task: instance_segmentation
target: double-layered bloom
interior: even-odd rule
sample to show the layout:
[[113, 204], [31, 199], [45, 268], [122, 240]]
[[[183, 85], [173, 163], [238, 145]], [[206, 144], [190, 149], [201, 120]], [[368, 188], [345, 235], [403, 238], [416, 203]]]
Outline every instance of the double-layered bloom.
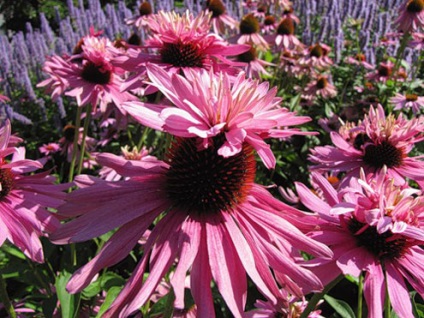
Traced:
[[[0, 246], [7, 240], [16, 246], [27, 256], [32, 260], [38, 262], [44, 262], [43, 250], [39, 237], [52, 232], [59, 226], [59, 222], [53, 213], [49, 212], [46, 208], [57, 208], [63, 201], [65, 194], [61, 191], [69, 187], [66, 185], [54, 185], [55, 178], [45, 173], [26, 175], [43, 167], [41, 162], [25, 159], [25, 150], [22, 146], [18, 148], [10, 146], [11, 132], [11, 127], [8, 120], [5, 125], [0, 130], [0, 242]], [[7, 159], [12, 155], [11, 161]]]
[[313, 180], [322, 191], [322, 199], [299, 182], [296, 186], [301, 202], [312, 211], [318, 213], [321, 218], [319, 229], [311, 233], [312, 237], [331, 247], [334, 253], [334, 259], [330, 261], [318, 258], [310, 261], [310, 265], [316, 269], [312, 270], [322, 279], [325, 285], [341, 273], [357, 277], [364, 274], [364, 294], [368, 307], [369, 317], [383, 317], [384, 300], [388, 296], [394, 310], [399, 317], [414, 317], [408, 289], [407, 282], [422, 296], [424, 295], [424, 251], [422, 247], [424, 240], [424, 226], [423, 222], [424, 198], [421, 191], [407, 186], [396, 186], [394, 180], [388, 176], [385, 168], [371, 178], [362, 173], [359, 179], [352, 178], [348, 187], [338, 191], [322, 176], [317, 173], [312, 173]]
[[338, 133], [333, 131], [330, 136], [334, 146], [315, 147], [311, 151], [310, 160], [315, 164], [312, 168], [321, 171], [346, 172], [346, 182], [351, 176], [358, 177], [361, 166], [367, 174], [375, 174], [385, 166], [388, 170], [388, 174], [394, 178], [398, 184], [405, 183], [405, 178], [416, 180], [423, 180], [424, 176], [422, 172], [424, 168], [424, 163], [420, 157], [407, 157], [415, 144], [423, 140], [424, 117], [420, 116], [409, 120], [401, 114], [396, 118], [392, 113], [386, 116], [381, 104], [375, 109], [371, 107], [368, 115], [357, 125], [349, 124], [341, 127]]
[[[225, 74], [218, 76], [207, 72], [193, 73], [190, 80], [175, 74], [169, 74], [157, 66], [148, 70], [151, 80], [176, 106], [138, 105], [125, 105], [136, 119], [153, 127], [168, 131], [176, 136], [168, 151], [166, 161], [161, 161], [152, 156], [140, 160], [130, 160], [110, 154], [98, 154], [97, 159], [100, 164], [111, 168], [124, 177], [122, 181], [110, 182], [87, 176], [78, 176], [77, 181], [82, 188], [70, 194], [65, 205], [59, 209], [59, 215], [74, 219], [64, 225], [51, 237], [54, 242], [62, 244], [88, 240], [118, 228], [96, 257], [74, 274], [68, 285], [68, 291], [77, 292], [89, 284], [98, 271], [123, 259], [152, 224], [156, 220], [144, 246], [144, 254], [138, 266], [105, 317], [126, 316], [140, 308], [150, 297], [166, 273], [175, 265], [175, 270], [170, 280], [175, 295], [174, 310], [176, 316], [184, 307], [184, 290], [186, 275], [190, 271], [190, 287], [199, 317], [215, 317], [211, 287], [212, 280], [235, 317], [242, 317], [245, 305], [247, 289], [246, 273], [270, 302], [283, 306], [286, 301], [279, 290], [276, 279], [291, 293], [299, 297], [304, 293], [322, 288], [321, 282], [313, 275], [296, 263], [300, 258], [299, 249], [320, 257], [332, 256], [327, 247], [312, 240], [301, 232], [314, 225], [303, 221], [303, 213], [276, 200], [264, 187], [254, 183], [256, 173], [255, 148], [264, 156], [264, 137], [289, 136], [293, 131], [273, 128], [305, 121], [278, 107], [279, 99], [275, 99], [275, 90], [268, 92], [267, 85], [239, 77], [233, 85]], [[148, 279], [142, 279], [149, 267]], [[265, 155], [266, 160], [272, 167], [272, 161]]]
[[153, 104], [138, 102], [126, 102], [122, 107], [141, 123], [152, 128], [165, 131], [175, 136], [187, 138], [196, 137], [202, 138], [202, 145], [198, 146], [206, 148], [215, 136], [223, 134], [226, 138], [218, 150], [219, 156], [230, 157], [241, 152], [245, 142], [253, 147], [268, 168], [275, 168], [275, 157], [269, 145], [265, 143], [264, 139], [271, 138], [285, 138], [295, 134], [311, 134], [289, 126], [302, 124], [311, 121], [309, 117], [298, 116], [294, 113], [280, 106], [281, 98], [276, 97], [277, 88], [273, 87], [270, 91], [268, 82], [259, 83], [259, 81], [245, 78], [245, 74], [241, 73], [233, 83], [227, 74], [221, 73], [217, 76], [207, 71], [190, 72], [188, 79], [176, 74], [170, 74], [152, 64], [147, 71], [152, 85], [158, 88], [175, 106]]
[[95, 108], [99, 106], [102, 113], [106, 112], [107, 107], [109, 103], [113, 103], [118, 108], [124, 101], [136, 99], [135, 97], [126, 92], [121, 92], [123, 70], [118, 67], [114, 64], [114, 58], [119, 52], [108, 39], [95, 36], [88, 36], [83, 38], [81, 45], [77, 47], [80, 52], [70, 57], [64, 57], [56, 56], [48, 57], [44, 65], [43, 69], [50, 77], [37, 85], [39, 87], [47, 87], [47, 90], [52, 93], [52, 98], [55, 99], [64, 94], [75, 97], [79, 106], [90, 104]]

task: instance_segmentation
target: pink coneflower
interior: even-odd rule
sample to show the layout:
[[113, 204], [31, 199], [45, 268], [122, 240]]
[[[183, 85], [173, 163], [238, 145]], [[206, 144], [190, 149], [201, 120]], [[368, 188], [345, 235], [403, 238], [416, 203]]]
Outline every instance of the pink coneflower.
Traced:
[[364, 274], [364, 293], [368, 308], [368, 317], [383, 317], [384, 300], [388, 296], [394, 310], [399, 317], [414, 317], [406, 280], [421, 296], [424, 296], [424, 286], [422, 278], [424, 271], [424, 251], [421, 246], [424, 242], [424, 233], [423, 214], [424, 198], [419, 190], [395, 185], [383, 168], [380, 173], [371, 178], [361, 173], [360, 179], [352, 178], [349, 186], [338, 192], [319, 174], [313, 173], [313, 178], [323, 191], [325, 200], [319, 198], [302, 184], [296, 184], [297, 190], [303, 204], [321, 217], [318, 230], [311, 233], [311, 236], [331, 247], [335, 255], [334, 259], [330, 261], [318, 258], [311, 261], [311, 266], [316, 266], [314, 271], [326, 283], [331, 281], [341, 273], [357, 277]]
[[[287, 300], [288, 306], [285, 307], [274, 304], [268, 301], [258, 300], [255, 303], [255, 308], [257, 308], [246, 313], [244, 317], [247, 318], [273, 318], [277, 317], [294, 318], [299, 318], [302, 314], [306, 307], [308, 303], [305, 299], [299, 301], [294, 297], [289, 295], [285, 290], [281, 290], [282, 294], [284, 295]], [[319, 310], [314, 310], [309, 313], [307, 317], [310, 318], [325, 318], [319, 314], [322, 312]], [[322, 303], [321, 300], [318, 305]]]
[[398, 93], [396, 93], [396, 95], [390, 99], [390, 102], [394, 104], [395, 106], [394, 110], [400, 110], [406, 108], [411, 108], [413, 113], [416, 114], [421, 112], [421, 110], [424, 106], [424, 97], [416, 95], [417, 94], [407, 94], [403, 95]]
[[[7, 120], [0, 139], [0, 232], [0, 245], [3, 245], [6, 239], [16, 246], [27, 256], [32, 260], [38, 262], [44, 262], [43, 250], [39, 237], [52, 232], [59, 226], [59, 222], [53, 214], [46, 209], [49, 208], [57, 208], [63, 201], [65, 194], [61, 191], [68, 188], [68, 185], [54, 185], [55, 178], [47, 173], [41, 173], [29, 175], [24, 174], [33, 172], [43, 167], [41, 162], [25, 159], [25, 148], [20, 148], [8, 147], [10, 139], [11, 127]], [[10, 161], [6, 158], [13, 155]]]
[[395, 24], [398, 26], [398, 30], [404, 32], [413, 32], [417, 31], [424, 26], [424, 0], [406, 0], [401, 6], [399, 10], [399, 17], [395, 20]]
[[255, 17], [253, 13], [251, 13], [244, 16], [241, 20], [239, 24], [239, 34], [229, 41], [236, 40], [240, 44], [250, 44], [252, 43], [260, 49], [262, 50], [266, 50], [270, 47], [268, 43], [260, 33], [260, 25], [259, 20]]
[[402, 68], [400, 68], [396, 74], [393, 74], [393, 72], [394, 64], [390, 61], [386, 61], [388, 62], [383, 62], [379, 64], [378, 68], [373, 72], [367, 73], [365, 76], [366, 79], [370, 81], [375, 81], [384, 83], [388, 80], [392, 78], [397, 78], [397, 80], [403, 80], [405, 76]]
[[[119, 296], [104, 317], [127, 316], [142, 306], [150, 297], [161, 280], [176, 262], [175, 271], [170, 280], [175, 296], [174, 309], [176, 313], [184, 308], [184, 290], [186, 274], [190, 270], [190, 286], [198, 317], [215, 317], [212, 292], [210, 288], [212, 279], [235, 318], [242, 317], [245, 305], [247, 289], [246, 273], [258, 288], [272, 303], [285, 303], [270, 268], [275, 268], [281, 277], [291, 277], [286, 286], [290, 293], [321, 288], [321, 283], [294, 261], [299, 257], [298, 248], [314, 255], [329, 256], [328, 249], [308, 238], [295, 226], [304, 227], [303, 213], [276, 200], [265, 188], [254, 183], [256, 173], [255, 148], [261, 153], [266, 148], [262, 138], [289, 136], [294, 132], [275, 128], [305, 121], [278, 107], [279, 99], [275, 98], [276, 89], [268, 92], [267, 84], [245, 79], [242, 73], [232, 85], [227, 74], [215, 75], [206, 71], [195, 72], [188, 78], [167, 72], [156, 66], [147, 69], [151, 80], [177, 107], [151, 105], [126, 105], [138, 121], [142, 115], [155, 128], [161, 128], [178, 136], [169, 148], [165, 162], [153, 158], [150, 162], [129, 160], [110, 154], [97, 155], [99, 164], [113, 168], [128, 180], [111, 182], [80, 175], [77, 179], [82, 188], [70, 194], [65, 205], [59, 209], [59, 215], [73, 218], [51, 237], [57, 243], [84, 241], [118, 228], [97, 256], [74, 274], [67, 286], [69, 291], [75, 293], [87, 286], [98, 271], [123, 259], [131, 250], [146, 230], [156, 221], [145, 245], [143, 257]], [[147, 265], [149, 269], [148, 279], [143, 280]], [[117, 215], [117, 210], [126, 212]], [[142, 111], [135, 111], [140, 106]]]
[[207, 147], [210, 138], [224, 133], [226, 139], [218, 151], [218, 154], [224, 157], [229, 157], [241, 152], [244, 141], [252, 145], [268, 168], [273, 168], [275, 164], [275, 158], [269, 145], [262, 140], [268, 138], [282, 138], [297, 134], [309, 134], [287, 126], [300, 124], [310, 121], [309, 117], [299, 117], [285, 108], [279, 106], [281, 99], [276, 97], [276, 87], [269, 90], [268, 82], [260, 83], [255, 80], [245, 78], [245, 74], [241, 73], [232, 84], [228, 75], [220, 72], [219, 76], [204, 71], [191, 73], [188, 79], [176, 74], [170, 74], [151, 64], [148, 68], [148, 73], [153, 85], [159, 89], [176, 107], [165, 105], [159, 105], [137, 102], [126, 103], [122, 106], [139, 122], [151, 128], [163, 130], [173, 135], [186, 138], [195, 137], [204, 138], [202, 147]]
[[0, 102], [4, 102], [3, 103], [10, 101], [10, 100], [7, 96], [0, 94]]
[[129, 25], [134, 25], [139, 29], [148, 26], [148, 22], [147, 18], [153, 14], [153, 10], [151, 4], [147, 1], [145, 1], [140, 4], [138, 9], [139, 9], [138, 15], [128, 19], [126, 22]]
[[214, 33], [224, 35], [226, 26], [234, 30], [237, 26], [237, 21], [228, 14], [226, 12], [226, 8], [224, 4], [221, 0], [206, 0], [206, 13], [211, 12], [212, 14], [211, 21], [213, 28]]
[[[129, 49], [125, 55], [121, 57], [121, 66], [130, 72], [136, 73], [127, 81], [123, 89], [133, 89], [138, 88], [145, 82], [145, 67], [147, 63], [153, 63], [159, 65], [165, 69], [175, 73], [182, 73], [186, 75], [186, 71], [192, 69], [211, 69], [215, 71], [231, 69], [231, 72], [239, 72], [239, 69], [230, 68], [235, 64], [226, 58], [229, 56], [234, 56], [249, 50], [250, 46], [246, 45], [231, 45], [215, 34], [209, 32], [211, 14], [206, 14], [202, 12], [195, 18], [188, 10], [182, 15], [172, 12], [165, 12], [161, 11], [156, 14], [148, 18], [148, 25], [152, 35], [147, 39], [145, 44], [140, 50], [136, 49]], [[148, 48], [156, 50], [158, 54], [147, 53], [143, 50]], [[147, 91], [145, 94], [153, 92]]]
[[273, 35], [274, 41], [276, 45], [277, 49], [281, 50], [282, 49], [290, 50], [299, 49], [303, 47], [303, 45], [298, 39], [295, 35], [295, 21], [289, 16], [282, 19], [277, 26], [275, 35]]
[[302, 56], [300, 52], [292, 50], [288, 50], [284, 49], [281, 53], [280, 58], [280, 66], [284, 71], [290, 75], [295, 76], [301, 76], [309, 73], [309, 70], [301, 66], [299, 62], [300, 57]]
[[42, 70], [51, 76], [37, 85], [37, 87], [42, 87], [46, 86], [51, 93], [54, 100], [66, 91], [66, 95], [75, 97], [79, 106], [92, 104], [95, 111], [98, 104], [100, 107], [100, 111], [105, 112], [107, 105], [113, 102], [118, 109], [121, 103], [128, 100], [133, 100], [136, 98], [128, 93], [120, 91], [123, 71], [117, 67], [112, 63], [114, 56], [118, 54], [116, 49], [108, 39], [91, 36], [86, 36], [83, 40], [81, 45], [77, 47], [76, 51], [81, 50], [81, 53], [74, 55], [70, 58], [63, 58], [59, 56], [48, 57]]
[[246, 68], [245, 66], [246, 76], [250, 78], [260, 78], [264, 74], [270, 76], [272, 75], [264, 67], [271, 66], [275, 66], [275, 64], [267, 62], [263, 60], [258, 58], [257, 51], [253, 45], [250, 50], [237, 56], [237, 60], [247, 64]]
[[413, 39], [408, 43], [408, 46], [417, 50], [423, 50], [424, 48], [424, 33], [419, 33], [415, 32], [411, 34]]
[[[61, 149], [61, 155], [65, 156], [68, 162], [72, 162], [73, 149], [75, 148], [73, 147], [75, 132], [75, 126], [71, 125], [66, 125], [63, 129], [63, 137], [59, 138], [59, 142]], [[86, 141], [86, 151], [90, 151], [93, 150], [95, 143], [96, 145], [96, 141], [93, 137], [86, 136], [85, 143]], [[78, 142], [79, 146], [82, 142], [83, 136], [83, 127], [80, 127]], [[80, 158], [80, 152], [78, 148], [76, 156], [77, 160]]]
[[261, 29], [262, 29], [263, 34], [271, 34], [275, 32], [277, 25], [275, 16], [271, 15], [266, 15], [264, 18]]
[[422, 172], [424, 168], [424, 163], [420, 157], [408, 157], [408, 153], [413, 149], [414, 144], [423, 140], [424, 116], [408, 120], [401, 113], [396, 119], [392, 113], [386, 117], [382, 106], [378, 105], [375, 110], [372, 106], [362, 122], [357, 125], [350, 124], [346, 127], [341, 127], [340, 133], [332, 132], [331, 139], [335, 146], [316, 147], [311, 152], [310, 160], [316, 165], [311, 168], [323, 171], [346, 172], [348, 177], [358, 177], [360, 168], [364, 169], [366, 174], [378, 173], [385, 165], [388, 169], [388, 174], [394, 178], [397, 183], [405, 183], [405, 177], [415, 180], [422, 180], [424, 176]]
[[[126, 147], [121, 147], [121, 149], [122, 157], [127, 160], [144, 161], [148, 161], [153, 158], [147, 154], [149, 154], [149, 153], [147, 149], [143, 148], [139, 151], [134, 147], [131, 151], [128, 146], [124, 146]], [[122, 176], [116, 171], [115, 170], [108, 167], [102, 167], [99, 171], [98, 173], [100, 177], [101, 178], [108, 181], [117, 181], [122, 179]]]
[[44, 144], [38, 148], [41, 154], [48, 156], [50, 154], [56, 153], [56, 152], [60, 151], [61, 148], [59, 144], [57, 143], [47, 143], [49, 144]]
[[308, 67], [311, 69], [315, 68], [319, 70], [324, 70], [329, 68], [333, 63], [330, 57], [328, 56], [332, 48], [324, 44], [318, 43], [312, 46], [311, 46], [304, 52], [304, 56], [299, 59], [299, 63], [304, 66]]
[[348, 56], [345, 60], [346, 63], [356, 65], [362, 65], [364, 68], [369, 69], [373, 69], [374, 67], [370, 63], [366, 62], [366, 58], [365, 55], [361, 53], [357, 53], [354, 57], [350, 56]]
[[316, 79], [308, 83], [306, 87], [302, 93], [302, 97], [306, 100], [313, 100], [318, 96], [324, 99], [328, 99], [337, 96], [337, 91], [334, 85], [330, 83], [328, 76], [324, 75], [319, 75]]

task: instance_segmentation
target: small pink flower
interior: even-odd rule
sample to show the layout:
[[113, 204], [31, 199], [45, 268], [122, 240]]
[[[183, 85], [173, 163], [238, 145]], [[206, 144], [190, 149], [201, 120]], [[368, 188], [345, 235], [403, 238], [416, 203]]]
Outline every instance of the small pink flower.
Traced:
[[308, 83], [306, 87], [302, 93], [302, 97], [307, 100], [313, 100], [318, 96], [324, 99], [328, 99], [337, 96], [337, 91], [335, 86], [330, 83], [328, 76], [320, 75], [314, 80]]
[[424, 48], [424, 33], [419, 33], [415, 32], [411, 34], [413, 39], [408, 43], [408, 46], [417, 50], [423, 50]]
[[222, 35], [225, 33], [225, 28], [228, 27], [231, 29], [236, 29], [238, 22], [228, 14], [225, 6], [222, 0], [206, 0], [206, 12], [212, 14], [211, 21], [213, 28], [214, 33]]
[[295, 50], [303, 48], [303, 45], [295, 35], [295, 22], [292, 17], [288, 16], [280, 21], [276, 29], [276, 33], [272, 37], [276, 45], [277, 49], [282, 50], [282, 49], [291, 50]]
[[406, 0], [401, 6], [399, 10], [399, 15], [395, 22], [399, 30], [403, 32], [415, 32], [424, 26], [424, 0]]
[[369, 69], [373, 69], [374, 67], [370, 63], [366, 62], [366, 60], [365, 55], [361, 53], [357, 53], [354, 57], [350, 56], [348, 56], [345, 60], [346, 63], [356, 65], [362, 65], [364, 68]]
[[54, 153], [55, 153], [61, 150], [61, 148], [59, 144], [57, 143], [48, 143], [50, 144], [45, 144], [40, 147], [39, 148], [40, 153], [41, 153], [47, 156], [48, 155]]
[[259, 20], [255, 17], [253, 13], [251, 13], [244, 16], [241, 20], [239, 24], [239, 34], [235, 37], [229, 40], [232, 41], [237, 41], [238, 44], [250, 44], [252, 43], [261, 50], [266, 50], [270, 47], [268, 43], [260, 33], [260, 25]]
[[379, 64], [378, 68], [373, 72], [367, 73], [365, 76], [367, 80], [371, 81], [375, 81], [384, 83], [388, 80], [392, 78], [397, 78], [398, 81], [404, 80], [404, 72], [402, 68], [401, 67], [395, 75], [393, 72], [394, 65], [391, 61], [387, 61], [386, 63], [383, 62]]
[[406, 108], [410, 108], [414, 114], [417, 114], [421, 112], [421, 110], [424, 106], [424, 97], [416, 95], [417, 94], [407, 94], [403, 95], [398, 93], [396, 93], [396, 95], [390, 99], [390, 102], [394, 104], [395, 106], [394, 110], [400, 110]]
[[138, 29], [142, 29], [144, 27], [148, 26], [148, 20], [147, 18], [153, 14], [153, 10], [151, 4], [147, 1], [143, 1], [139, 6], [139, 10], [138, 15], [128, 19], [126, 22], [129, 25], [135, 25]]
[[237, 56], [237, 61], [242, 62], [248, 64], [245, 68], [246, 76], [250, 78], [261, 78], [262, 74], [270, 76], [272, 75], [264, 67], [271, 66], [275, 66], [275, 64], [267, 62], [263, 60], [258, 58], [257, 51], [253, 45], [250, 50]]
[[299, 59], [299, 64], [309, 67], [311, 69], [315, 68], [321, 71], [329, 68], [333, 63], [330, 57], [328, 56], [332, 48], [324, 44], [318, 43], [309, 47], [304, 53], [303, 57]]

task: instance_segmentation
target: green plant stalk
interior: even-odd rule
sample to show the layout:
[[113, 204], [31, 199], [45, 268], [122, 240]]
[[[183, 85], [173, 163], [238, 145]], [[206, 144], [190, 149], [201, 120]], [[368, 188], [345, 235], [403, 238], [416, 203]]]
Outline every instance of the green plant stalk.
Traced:
[[403, 34], [403, 35], [400, 46], [397, 52], [395, 64], [393, 69], [392, 76], [394, 76], [398, 70], [400, 66], [402, 58], [401, 58], [406, 48], [409, 37], [409, 32], [407, 32]]
[[344, 279], [344, 275], [342, 274], [335, 279], [326, 286], [325, 287], [321, 293], [315, 293], [313, 297], [308, 301], [308, 305], [307, 306], [300, 316], [300, 318], [307, 318], [311, 312], [315, 309], [318, 303], [323, 297], [325, 295], [343, 279]]
[[80, 158], [78, 163], [78, 167], [77, 174], [80, 174], [81, 172], [84, 159], [86, 144], [86, 139], [88, 131], [88, 127], [91, 119], [91, 113], [92, 107], [90, 103], [86, 108], [86, 116], [84, 122], [84, 128], [82, 141], [80, 154]]
[[386, 318], [390, 318], [391, 316], [391, 304], [389, 295], [388, 291], [387, 280], [386, 278], [386, 293], [384, 309], [384, 317]]
[[79, 129], [81, 121], [81, 118], [82, 108], [78, 106], [77, 111], [75, 123], [75, 132], [73, 144], [73, 150], [68, 179], [71, 183], [73, 180], [75, 168], [76, 159], [77, 155], [78, 142], [79, 136]]
[[362, 318], [363, 297], [364, 278], [363, 274], [361, 273], [360, 277], [359, 275], [358, 293], [358, 297], [357, 314], [357, 318]]
[[149, 134], [149, 133], [151, 129], [147, 127], [144, 127], [142, 135], [137, 146], [137, 150], [140, 151], [143, 145], [144, 143], [145, 145], [145, 140]]
[[6, 283], [3, 277], [4, 276], [0, 274], [0, 299], [5, 307], [5, 309], [8, 314], [11, 318], [16, 318], [17, 316], [15, 311], [10, 301], [7, 291], [6, 287]]

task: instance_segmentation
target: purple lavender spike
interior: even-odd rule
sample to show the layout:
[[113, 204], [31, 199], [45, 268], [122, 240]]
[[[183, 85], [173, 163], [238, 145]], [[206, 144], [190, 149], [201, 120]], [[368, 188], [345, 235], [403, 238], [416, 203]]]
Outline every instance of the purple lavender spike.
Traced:
[[66, 116], [66, 111], [63, 103], [63, 99], [60, 97], [59, 97], [56, 102], [57, 106], [58, 106], [58, 110], [61, 117], [61, 118], [65, 118]]
[[41, 30], [45, 37], [48, 43], [53, 43], [55, 37], [53, 32], [46, 18], [44, 13], [40, 13], [41, 29]]

